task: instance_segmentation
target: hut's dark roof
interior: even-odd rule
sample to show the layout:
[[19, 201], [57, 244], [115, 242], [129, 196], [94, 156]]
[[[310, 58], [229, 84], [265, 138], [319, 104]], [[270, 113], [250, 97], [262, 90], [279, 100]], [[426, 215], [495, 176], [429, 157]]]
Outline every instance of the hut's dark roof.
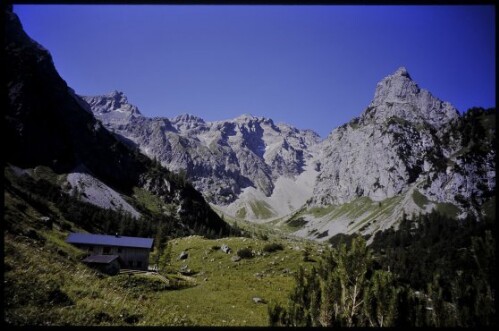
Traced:
[[81, 262], [90, 263], [106, 264], [110, 263], [119, 258], [119, 256], [117, 255], [92, 255], [87, 257]]
[[131, 237], [124, 236], [104, 235], [97, 234], [77, 233], [70, 233], [66, 241], [67, 242], [73, 244], [103, 245], [108, 246], [129, 247], [140, 248], [144, 248], [151, 249], [153, 244], [153, 238]]

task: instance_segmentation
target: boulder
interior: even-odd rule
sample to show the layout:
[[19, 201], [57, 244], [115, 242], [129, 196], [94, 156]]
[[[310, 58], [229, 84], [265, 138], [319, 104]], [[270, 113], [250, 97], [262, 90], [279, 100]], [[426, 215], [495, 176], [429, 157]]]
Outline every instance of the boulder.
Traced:
[[179, 256], [178, 259], [179, 260], [184, 260], [188, 258], [188, 253], [186, 251], [182, 251]]
[[230, 259], [234, 262], [237, 262], [241, 260], [241, 257], [237, 255], [235, 255]]
[[189, 275], [193, 274], [192, 270], [188, 268], [188, 266], [187, 265], [183, 265], [179, 270], [179, 273], [185, 275]]
[[224, 253], [229, 254], [231, 253], [231, 249], [228, 245], [224, 244], [223, 244], [221, 248], [221, 249]]
[[259, 297], [254, 297], [252, 298], [254, 302], [254, 303], [258, 304], [259, 303], [265, 304], [266, 302], [265, 300]]
[[43, 216], [39, 218], [39, 219], [44, 226], [49, 229], [52, 229], [53, 225], [53, 222], [51, 218], [46, 216]]

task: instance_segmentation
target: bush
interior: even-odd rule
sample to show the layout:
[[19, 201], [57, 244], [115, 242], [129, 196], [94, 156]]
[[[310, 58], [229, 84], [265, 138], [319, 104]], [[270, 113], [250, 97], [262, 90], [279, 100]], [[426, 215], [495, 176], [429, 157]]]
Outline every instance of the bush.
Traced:
[[141, 317], [141, 315], [133, 314], [128, 314], [126, 311], [123, 315], [123, 321], [127, 323], [128, 324], [134, 324], [138, 323]]
[[60, 228], [63, 230], [68, 231], [72, 231], [72, 225], [70, 223], [64, 222], [62, 222]]
[[103, 322], [112, 322], [113, 320], [113, 318], [107, 313], [101, 311], [95, 314], [94, 315], [94, 321], [98, 324], [102, 323]]
[[138, 296], [148, 291], [152, 291], [156, 292], [166, 290], [168, 289], [168, 285], [159, 279], [155, 277], [144, 276], [138, 275], [121, 275], [114, 278], [117, 283], [124, 288], [128, 289], [132, 292], [134, 296]]
[[251, 248], [242, 248], [238, 250], [237, 250], [236, 254], [243, 259], [253, 258], [253, 253]]
[[64, 292], [63, 292], [58, 286], [48, 292], [48, 301], [53, 304], [56, 305], [68, 306], [74, 304], [73, 300]]
[[302, 254], [302, 258], [303, 262], [313, 262], [316, 260], [313, 260], [310, 256], [311, 252], [310, 251], [310, 247], [306, 246], [303, 251]]
[[258, 236], [258, 238], [264, 241], [266, 241], [270, 238], [264, 233], [259, 233]]
[[287, 221], [287, 224], [291, 227], [299, 228], [302, 227], [308, 223], [303, 217], [301, 217]]
[[279, 243], [271, 243], [267, 244], [263, 247], [263, 251], [269, 253], [284, 249], [283, 245]]

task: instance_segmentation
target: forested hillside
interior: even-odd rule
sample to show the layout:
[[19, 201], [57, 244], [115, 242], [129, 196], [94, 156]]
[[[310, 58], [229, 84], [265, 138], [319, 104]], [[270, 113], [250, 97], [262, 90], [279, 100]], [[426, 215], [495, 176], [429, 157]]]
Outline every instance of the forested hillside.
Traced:
[[391, 229], [377, 233], [371, 245], [367, 247], [364, 238], [355, 236], [340, 239], [340, 244], [323, 254], [319, 266], [307, 272], [300, 270], [296, 277], [296, 286], [290, 296], [286, 306], [275, 305], [269, 308], [269, 321], [271, 325], [294, 326], [391, 326], [476, 327], [496, 325], [497, 321], [495, 305], [496, 277], [496, 262], [495, 258], [496, 240], [495, 220], [491, 217], [479, 222], [471, 217], [463, 220], [452, 219], [436, 212], [416, 217], [412, 220], [403, 219], [398, 230]]

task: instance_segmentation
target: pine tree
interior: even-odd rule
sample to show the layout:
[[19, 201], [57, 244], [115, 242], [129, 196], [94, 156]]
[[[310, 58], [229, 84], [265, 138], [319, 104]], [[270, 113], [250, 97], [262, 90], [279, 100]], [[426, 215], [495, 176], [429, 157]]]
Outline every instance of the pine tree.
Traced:
[[172, 258], [172, 246], [168, 241], [161, 252], [160, 259], [159, 257], [158, 270], [159, 272], [165, 275], [170, 271], [170, 266]]
[[371, 278], [370, 283], [367, 287], [367, 289], [364, 293], [364, 312], [369, 322], [369, 326], [382, 327], [393, 326], [396, 315], [396, 306], [397, 290], [393, 285], [393, 277], [391, 273], [380, 270], [376, 270]]
[[[384, 293], [385, 286], [391, 285], [391, 277], [381, 272], [376, 275], [373, 281], [374, 290], [369, 290], [369, 283], [368, 272], [372, 267], [373, 259], [364, 239], [360, 237], [353, 240], [349, 248], [344, 243], [337, 249], [329, 250], [324, 253], [318, 270], [313, 269], [307, 273], [300, 267], [295, 277], [296, 285], [291, 294], [287, 308], [274, 306], [269, 312], [269, 320], [276, 325], [299, 326], [363, 326], [367, 325], [366, 311], [371, 313], [374, 325], [385, 325], [390, 323], [394, 315], [390, 303], [382, 304], [378, 301], [388, 298], [393, 301], [393, 293]], [[364, 309], [365, 302], [376, 302], [375, 309]]]

